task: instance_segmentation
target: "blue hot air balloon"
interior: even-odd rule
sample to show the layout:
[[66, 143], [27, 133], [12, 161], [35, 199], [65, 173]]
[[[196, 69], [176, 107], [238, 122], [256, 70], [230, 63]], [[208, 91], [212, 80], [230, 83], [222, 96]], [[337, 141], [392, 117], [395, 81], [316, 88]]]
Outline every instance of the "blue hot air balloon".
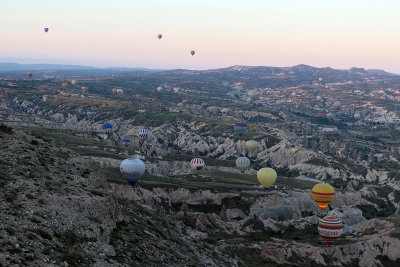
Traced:
[[126, 138], [124, 140], [123, 138], [123, 142], [122, 140], [124, 146], [129, 146], [130, 142], [131, 142], [130, 139]]
[[235, 122], [234, 128], [234, 132], [237, 133], [242, 134], [246, 132], [247, 130], [247, 124], [244, 122], [237, 122], [236, 124]]
[[107, 135], [111, 135], [112, 133], [112, 129], [113, 127], [111, 123], [104, 123], [102, 127], [102, 128]]

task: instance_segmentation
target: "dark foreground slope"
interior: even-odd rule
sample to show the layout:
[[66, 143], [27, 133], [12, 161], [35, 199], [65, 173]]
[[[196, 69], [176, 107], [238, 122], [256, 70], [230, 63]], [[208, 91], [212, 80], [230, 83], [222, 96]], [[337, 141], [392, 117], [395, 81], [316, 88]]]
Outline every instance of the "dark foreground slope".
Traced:
[[139, 265], [154, 266], [198, 266], [237, 266], [237, 261], [208, 244], [198, 240], [182, 222], [166, 220], [164, 216], [156, 214], [152, 210], [141, 207], [130, 201], [119, 201], [114, 198], [108, 184], [96, 171], [98, 166], [67, 150], [58, 148], [37, 137], [29, 136], [21, 132], [14, 132], [1, 125], [0, 133], [0, 266], [22, 265], [39, 266], [57, 265], [68, 266], [82, 266], [86, 265], [105, 266], [135, 266]]

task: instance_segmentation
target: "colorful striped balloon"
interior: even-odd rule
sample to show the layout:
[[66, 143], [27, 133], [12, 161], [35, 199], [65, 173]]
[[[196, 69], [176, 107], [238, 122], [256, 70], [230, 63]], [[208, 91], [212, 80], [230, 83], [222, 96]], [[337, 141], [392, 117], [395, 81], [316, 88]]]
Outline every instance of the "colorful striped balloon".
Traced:
[[338, 219], [333, 217], [326, 217], [322, 219], [319, 219], [318, 227], [318, 231], [321, 237], [325, 239], [328, 246], [330, 246], [339, 238], [343, 231], [343, 226], [342, 222]]
[[334, 198], [335, 196], [335, 192], [334, 188], [331, 185], [327, 184], [321, 183], [315, 185], [312, 190], [312, 197], [321, 209], [322, 210], [324, 210]]
[[196, 170], [202, 170], [205, 164], [204, 160], [200, 158], [195, 158], [193, 159], [192, 159], [190, 164], [193, 169]]
[[250, 159], [246, 157], [238, 157], [236, 161], [236, 165], [241, 172], [243, 173], [247, 170], [250, 165]]

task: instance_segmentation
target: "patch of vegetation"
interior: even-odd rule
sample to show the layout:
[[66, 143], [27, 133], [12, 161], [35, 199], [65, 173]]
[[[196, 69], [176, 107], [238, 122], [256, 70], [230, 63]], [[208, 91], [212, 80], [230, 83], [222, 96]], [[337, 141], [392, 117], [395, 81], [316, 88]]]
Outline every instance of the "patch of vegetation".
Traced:
[[0, 131], [8, 134], [12, 134], [13, 133], [13, 129], [10, 127], [4, 124], [0, 124]]

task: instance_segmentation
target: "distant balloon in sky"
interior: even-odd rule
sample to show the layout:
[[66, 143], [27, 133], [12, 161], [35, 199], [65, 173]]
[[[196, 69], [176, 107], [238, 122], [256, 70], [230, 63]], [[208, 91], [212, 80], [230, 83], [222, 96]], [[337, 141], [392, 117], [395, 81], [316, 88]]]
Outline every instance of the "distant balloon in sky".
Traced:
[[117, 93], [118, 88], [117, 90], [117, 88], [113, 88], [112, 91], [112, 92], [115, 96]]
[[44, 30], [46, 33], [49, 31], [49, 28], [45, 27]]
[[191, 167], [195, 170], [202, 170], [205, 165], [205, 163], [203, 159], [199, 158], [196, 158], [192, 159], [190, 163]]
[[107, 135], [111, 135], [112, 133], [112, 129], [113, 127], [111, 123], [104, 123], [102, 126], [102, 128]]
[[318, 114], [319, 118], [324, 118], [325, 114], [323, 111], [320, 111]]
[[247, 170], [250, 165], [250, 159], [246, 157], [240, 157], [236, 159], [236, 165], [239, 170], [243, 173]]
[[123, 90], [122, 89], [118, 89], [117, 91], [117, 95], [119, 95], [119, 96], [123, 94]]
[[124, 146], [129, 146], [130, 142], [131, 143], [130, 139], [126, 138], [124, 138], [123, 141], [122, 140]]
[[75, 80], [71, 80], [71, 84], [74, 85], [76, 85], [77, 81]]
[[81, 90], [82, 88], [82, 93], [87, 93], [87, 92], [89, 88], [87, 87], [82, 87]]
[[162, 38], [162, 34], [158, 34], [157, 38], [158, 36], [158, 39], [160, 39]]
[[318, 231], [321, 237], [325, 239], [329, 247], [339, 238], [343, 231], [343, 225], [341, 221], [337, 218], [331, 217], [324, 217], [323, 219], [319, 219], [318, 227]]
[[131, 186], [134, 186], [143, 175], [145, 171], [145, 164], [139, 159], [128, 158], [121, 162], [120, 167], [120, 171], [122, 175], [127, 181]]
[[195, 51], [193, 50], [190, 52], [193, 57], [195, 55]]
[[246, 141], [246, 146], [247, 150], [251, 153], [254, 153], [257, 149], [259, 147], [259, 143], [257, 141], [253, 140], [248, 140], [250, 141]]
[[68, 82], [69, 81], [66, 80], [62, 81], [61, 87], [62, 86], [63, 87], [67, 87], [68, 86]]
[[145, 141], [148, 137], [150, 133], [150, 131], [146, 128], [142, 128], [138, 130], [137, 133], [138, 136], [141, 141]]
[[247, 124], [244, 122], [237, 122], [236, 124], [235, 122], [234, 128], [234, 132], [237, 133], [242, 134], [246, 132], [247, 130]]
[[26, 74], [28, 78], [29, 80], [31, 78], [33, 74], [30, 72], [29, 72]]
[[258, 171], [257, 176], [258, 180], [263, 187], [267, 189], [267, 188], [271, 187], [272, 184], [274, 184], [277, 178], [277, 174], [275, 170], [271, 168], [263, 168]]
[[321, 77], [320, 76], [318, 80], [321, 82], [323, 81], [323, 78]]
[[324, 210], [330, 203], [335, 197], [335, 191], [333, 187], [331, 185], [323, 183], [319, 183], [321, 184], [316, 184], [312, 189], [312, 196], [313, 200], [317, 203], [321, 210]]

